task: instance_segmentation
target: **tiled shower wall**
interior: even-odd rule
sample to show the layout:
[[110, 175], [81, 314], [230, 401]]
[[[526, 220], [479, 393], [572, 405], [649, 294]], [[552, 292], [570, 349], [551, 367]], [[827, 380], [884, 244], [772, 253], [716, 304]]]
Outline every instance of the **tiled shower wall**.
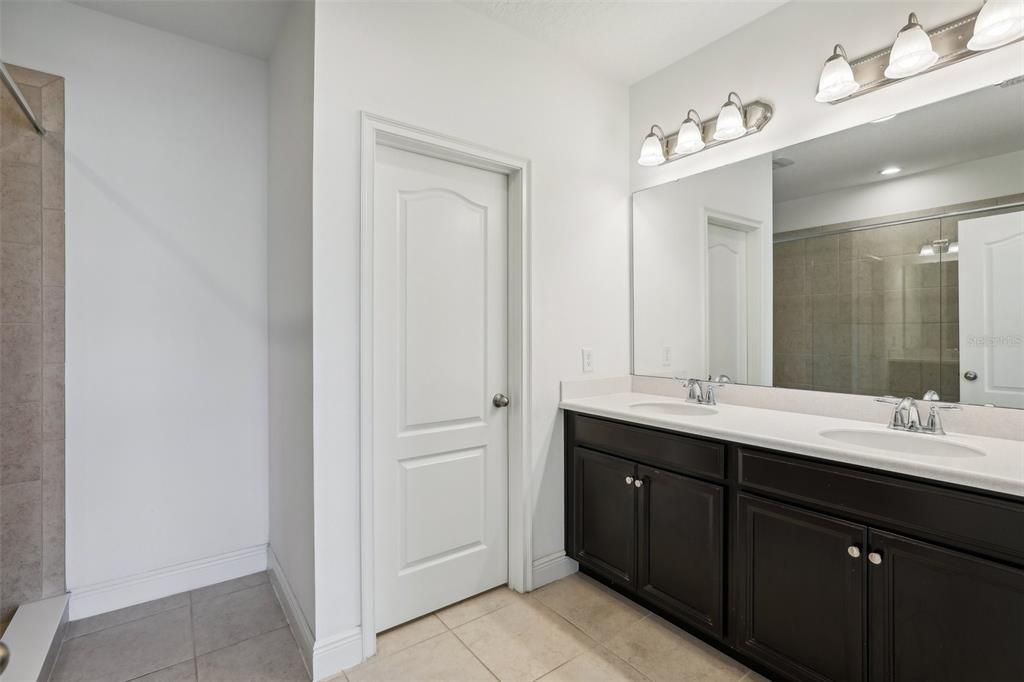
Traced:
[[959, 351], [957, 260], [948, 257], [921, 257], [921, 246], [942, 238], [956, 240], [956, 220], [929, 220], [907, 224], [776, 243], [774, 250], [774, 386], [850, 393], [921, 397], [926, 390], [936, 390], [944, 400], [959, 401]]
[[64, 425], [64, 312], [65, 288], [64, 227], [64, 79], [8, 65], [9, 71], [48, 132], [40, 137], [19, 109], [12, 95], [0, 84], [0, 348], [0, 619], [6, 624], [17, 605], [65, 592]]

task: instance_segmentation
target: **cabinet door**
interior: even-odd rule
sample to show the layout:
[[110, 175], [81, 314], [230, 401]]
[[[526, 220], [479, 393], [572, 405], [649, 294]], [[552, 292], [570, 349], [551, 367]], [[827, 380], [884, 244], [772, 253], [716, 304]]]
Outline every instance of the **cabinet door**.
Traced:
[[887, 533], [871, 531], [869, 546], [874, 553], [868, 566], [870, 601], [869, 607], [871, 640], [870, 659], [872, 680], [928, 680], [932, 682], [974, 680], [997, 681], [1024, 680], [1024, 571]]
[[636, 494], [635, 489], [636, 465], [631, 462], [583, 448], [576, 447], [574, 451], [574, 507], [576, 560], [612, 580], [626, 586], [633, 587], [635, 583], [636, 516]]
[[804, 680], [862, 680], [864, 676], [865, 610], [865, 563], [866, 527], [743, 494], [738, 496], [737, 561], [737, 646], [792, 678]]
[[723, 589], [723, 537], [724, 487], [640, 465], [638, 475], [642, 485], [638, 488], [639, 522], [637, 587], [642, 595], [678, 617], [718, 635], [722, 635]]

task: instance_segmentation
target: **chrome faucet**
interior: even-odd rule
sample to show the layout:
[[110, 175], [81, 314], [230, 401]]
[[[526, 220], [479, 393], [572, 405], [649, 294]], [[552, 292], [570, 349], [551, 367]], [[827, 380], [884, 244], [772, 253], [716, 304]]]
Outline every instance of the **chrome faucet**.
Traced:
[[960, 406], [952, 405], [932, 405], [929, 410], [927, 421], [922, 425], [917, 402], [913, 397], [907, 397], [900, 399], [889, 396], [875, 399], [877, 401], [895, 406], [889, 422], [888, 428], [897, 430], [936, 435], [945, 435], [940, 416], [940, 410], [960, 410]]
[[[703, 405], [717, 405], [714, 388], [722, 386], [722, 384], [715, 384], [695, 378], [690, 378], [685, 380], [685, 383], [688, 390], [687, 402]], [[684, 381], [682, 378], [676, 378], [680, 381]]]

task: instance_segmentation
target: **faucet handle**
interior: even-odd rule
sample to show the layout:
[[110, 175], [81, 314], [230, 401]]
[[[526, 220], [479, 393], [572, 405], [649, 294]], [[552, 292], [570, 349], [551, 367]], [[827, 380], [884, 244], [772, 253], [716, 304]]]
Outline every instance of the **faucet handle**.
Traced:
[[938, 435], [946, 435], [939, 415], [939, 410], [963, 410], [959, 405], [932, 405], [929, 410], [928, 418], [924, 430], [927, 432]]

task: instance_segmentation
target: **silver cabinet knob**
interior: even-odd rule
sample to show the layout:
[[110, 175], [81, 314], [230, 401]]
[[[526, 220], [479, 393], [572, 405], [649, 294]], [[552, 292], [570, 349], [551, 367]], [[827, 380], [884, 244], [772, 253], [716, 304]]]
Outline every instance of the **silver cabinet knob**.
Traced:
[[632, 485], [635, 479], [631, 476], [627, 476], [626, 475], [625, 480], [626, 485]]
[[859, 558], [861, 555], [861, 551], [859, 547], [853, 545], [848, 547], [847, 551], [850, 557], [855, 558]]
[[868, 555], [868, 561], [874, 565], [880, 565], [882, 562], [882, 555], [877, 552], [870, 552]]
[[977, 380], [978, 376], [976, 372], [972, 370], [967, 370], [969, 371], [964, 372], [963, 377], [965, 380], [973, 382], [973, 381]]
[[634, 481], [634, 484], [636, 488], [641, 488], [643, 485], [643, 481], [639, 478]]
[[503, 408], [508, 406], [510, 402], [508, 397], [502, 393], [498, 393], [493, 396], [492, 401], [493, 405], [499, 408]]

